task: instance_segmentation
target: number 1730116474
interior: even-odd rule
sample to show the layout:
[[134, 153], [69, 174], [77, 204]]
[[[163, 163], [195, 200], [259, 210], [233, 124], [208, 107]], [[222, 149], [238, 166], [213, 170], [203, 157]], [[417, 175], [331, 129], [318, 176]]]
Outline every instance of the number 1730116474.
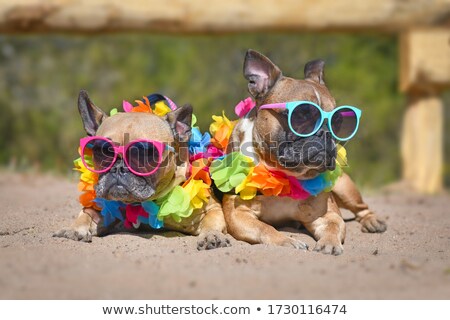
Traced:
[[306, 305], [301, 304], [297, 305], [283, 304], [278, 304], [274, 305], [268, 305], [268, 314], [297, 314], [301, 315], [324, 314], [347, 314], [346, 305], [325, 305], [317, 304], [319, 305], [305, 304]]

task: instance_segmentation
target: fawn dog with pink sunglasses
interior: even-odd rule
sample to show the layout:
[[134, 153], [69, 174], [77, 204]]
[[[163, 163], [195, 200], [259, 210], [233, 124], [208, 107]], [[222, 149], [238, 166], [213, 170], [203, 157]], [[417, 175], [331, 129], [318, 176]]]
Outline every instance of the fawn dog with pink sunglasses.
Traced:
[[[192, 167], [189, 161], [189, 147], [193, 110], [191, 105], [185, 105], [178, 108], [169, 98], [156, 94], [145, 97], [146, 105], [138, 101], [141, 106], [148, 107], [147, 111], [138, 111], [129, 104], [130, 109], [108, 116], [89, 99], [87, 92], [81, 90], [78, 101], [78, 107], [87, 136], [80, 140], [79, 152], [82, 158], [77, 167], [82, 173], [80, 190], [87, 190], [84, 195], [88, 197], [90, 187], [93, 199], [79, 198], [83, 208], [72, 225], [57, 232], [54, 236], [83, 241], [91, 241], [92, 237], [104, 235], [121, 226], [137, 228], [146, 224], [155, 229], [162, 228], [199, 236], [197, 244], [198, 249], [212, 249], [231, 245], [225, 235], [226, 227], [221, 205], [209, 191], [206, 183], [192, 176]], [[159, 113], [151, 109], [160, 101], [165, 112]], [[199, 186], [204, 189], [202, 194], [197, 194]], [[93, 180], [92, 185], [86, 184], [86, 180]]]

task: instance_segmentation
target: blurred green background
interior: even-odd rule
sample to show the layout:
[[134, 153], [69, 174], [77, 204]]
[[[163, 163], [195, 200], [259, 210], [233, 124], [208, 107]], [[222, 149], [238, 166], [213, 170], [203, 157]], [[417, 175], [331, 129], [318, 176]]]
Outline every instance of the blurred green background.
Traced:
[[[106, 111], [120, 106], [123, 99], [132, 101], [150, 93], [158, 92], [167, 95], [178, 104], [192, 103], [202, 130], [207, 129], [212, 114], [218, 114], [224, 109], [230, 118], [234, 118], [234, 105], [248, 95], [242, 72], [243, 59], [247, 49], [252, 48], [262, 52], [279, 65], [285, 75], [302, 79], [304, 63], [319, 58], [326, 60], [325, 81], [339, 104], [355, 105], [364, 111], [359, 133], [347, 146], [351, 175], [363, 188], [375, 188], [398, 180], [401, 175], [399, 148], [399, 138], [406, 99], [398, 90], [398, 41], [394, 36], [325, 34], [261, 34], [210, 36], [167, 36], [143, 34], [139, 35], [65, 36], [0, 36], [0, 166], [17, 171], [49, 171], [64, 174], [71, 172], [72, 161], [77, 155], [78, 139], [84, 135], [76, 104], [79, 89], [86, 89], [95, 103]], [[450, 185], [450, 128], [445, 125], [445, 176], [446, 186]], [[444, 93], [447, 125], [450, 119], [450, 93]]]

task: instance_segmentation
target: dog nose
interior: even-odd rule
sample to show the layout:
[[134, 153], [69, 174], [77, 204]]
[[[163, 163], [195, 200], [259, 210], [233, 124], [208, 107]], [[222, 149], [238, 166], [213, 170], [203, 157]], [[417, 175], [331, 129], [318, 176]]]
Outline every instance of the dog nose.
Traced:
[[129, 172], [129, 170], [125, 164], [123, 160], [120, 160], [115, 163], [115, 164], [111, 169], [110, 171], [113, 173], [124, 173]]
[[319, 137], [325, 137], [327, 139], [332, 136], [331, 135], [331, 134], [327, 127], [324, 124], [318, 131], [315, 135]]
[[334, 170], [336, 165], [336, 160], [337, 154], [336, 145], [335, 141], [330, 132], [326, 132], [325, 140], [326, 160], [326, 168], [329, 170]]
[[330, 146], [334, 146], [333, 141], [334, 143], [334, 139], [330, 131], [326, 127], [325, 129], [321, 128], [315, 135], [320, 138], [321, 138], [325, 141], [326, 145], [326, 149]]

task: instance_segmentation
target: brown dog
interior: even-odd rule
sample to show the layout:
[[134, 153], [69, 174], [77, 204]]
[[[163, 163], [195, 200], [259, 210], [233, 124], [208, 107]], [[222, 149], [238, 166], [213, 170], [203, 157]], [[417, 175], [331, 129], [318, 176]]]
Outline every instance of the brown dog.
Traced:
[[[335, 101], [325, 85], [323, 78], [323, 60], [312, 61], [305, 65], [305, 80], [298, 80], [283, 76], [279, 68], [266, 57], [257, 52], [249, 50], [246, 55], [244, 65], [244, 76], [249, 81], [248, 86], [249, 91], [256, 101], [256, 107], [250, 116], [239, 121], [235, 127], [231, 137], [228, 152], [242, 150], [250, 145], [253, 153], [268, 167], [275, 168], [299, 179], [310, 179], [334, 165], [336, 154], [334, 142], [323, 128], [312, 137], [300, 138], [294, 135], [289, 129], [286, 112], [276, 109], [258, 110], [259, 105], [293, 101], [312, 101], [326, 111], [332, 111], [336, 106]], [[313, 250], [329, 254], [340, 255], [343, 251], [343, 244], [345, 236], [345, 224], [340, 213], [339, 207], [347, 209], [354, 213], [364, 232], [382, 232], [386, 230], [386, 224], [377, 218], [364, 202], [357, 188], [348, 175], [344, 174], [336, 183], [331, 193], [325, 193], [303, 200], [258, 195], [253, 200], [243, 200], [237, 195], [224, 195], [223, 207], [229, 233], [236, 238], [253, 244], [260, 243], [293, 247], [300, 249], [307, 249], [306, 244], [286, 236], [275, 229], [274, 226], [280, 226], [292, 220], [303, 224], [318, 242]], [[288, 148], [302, 148], [307, 143], [315, 143], [317, 154], [314, 159], [300, 158]]]
[[[163, 163], [154, 174], [147, 176], [139, 176], [131, 172], [124, 163], [123, 158], [118, 158], [114, 165], [109, 171], [100, 174], [95, 189], [97, 197], [109, 200], [116, 200], [125, 203], [133, 203], [157, 199], [166, 194], [174, 187], [184, 182], [188, 168], [188, 156], [184, 154], [187, 150], [186, 146], [191, 134], [192, 109], [191, 105], [185, 105], [163, 117], [148, 113], [119, 113], [110, 117], [92, 103], [85, 91], [81, 91], [78, 100], [78, 106], [85, 130], [88, 135], [105, 137], [122, 146], [129, 141], [144, 139], [163, 142], [175, 146], [175, 153], [164, 151]], [[175, 222], [168, 216], [164, 221], [164, 227], [167, 229], [200, 236], [198, 242], [198, 249], [210, 249], [218, 247], [229, 246], [229, 240], [225, 237], [226, 227], [222, 209], [220, 203], [211, 195], [209, 202], [200, 209], [195, 209], [191, 215], [180, 222]], [[98, 211], [91, 208], [83, 208], [76, 219], [70, 227], [58, 231], [54, 236], [84, 241], [91, 241], [92, 236], [100, 236], [112, 231], [114, 224], [107, 228], [103, 227], [103, 217]]]

